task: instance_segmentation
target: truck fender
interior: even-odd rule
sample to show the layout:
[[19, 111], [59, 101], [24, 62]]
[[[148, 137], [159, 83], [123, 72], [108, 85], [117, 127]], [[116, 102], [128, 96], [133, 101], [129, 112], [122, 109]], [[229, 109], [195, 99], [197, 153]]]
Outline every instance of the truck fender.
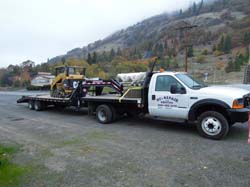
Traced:
[[230, 106], [226, 103], [220, 100], [212, 99], [203, 99], [205, 100], [201, 100], [193, 104], [189, 111], [188, 115], [188, 119], [191, 121], [195, 121], [197, 118], [198, 117], [197, 114], [198, 109], [203, 108], [201, 107], [217, 106], [226, 110], [225, 111], [226, 113], [227, 109], [230, 109]]

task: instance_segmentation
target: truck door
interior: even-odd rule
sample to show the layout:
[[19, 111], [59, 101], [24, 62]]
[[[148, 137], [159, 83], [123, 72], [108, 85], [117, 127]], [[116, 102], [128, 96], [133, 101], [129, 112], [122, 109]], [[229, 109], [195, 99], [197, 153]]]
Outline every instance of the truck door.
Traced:
[[[149, 106], [149, 111], [152, 116], [162, 117], [166, 118], [170, 118], [187, 119], [188, 113], [188, 108], [189, 106], [187, 94], [185, 93], [185, 89], [183, 85], [174, 77], [170, 75], [158, 75], [155, 80], [155, 84], [152, 84], [150, 88], [148, 100]], [[170, 90], [172, 85], [176, 85], [178, 90], [176, 94], [171, 94]], [[180, 90], [182, 90], [182, 94], [181, 92]]]

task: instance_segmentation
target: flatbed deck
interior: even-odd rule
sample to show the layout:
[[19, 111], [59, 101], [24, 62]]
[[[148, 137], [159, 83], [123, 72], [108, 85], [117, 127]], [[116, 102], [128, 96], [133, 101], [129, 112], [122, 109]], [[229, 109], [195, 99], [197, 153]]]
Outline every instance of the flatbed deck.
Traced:
[[95, 96], [87, 95], [87, 96], [82, 98], [82, 101], [88, 101], [103, 102], [103, 101], [107, 102], [118, 103], [127, 103], [132, 104], [132, 103], [136, 104], [141, 103], [141, 98], [125, 98], [120, 96], [108, 95]]

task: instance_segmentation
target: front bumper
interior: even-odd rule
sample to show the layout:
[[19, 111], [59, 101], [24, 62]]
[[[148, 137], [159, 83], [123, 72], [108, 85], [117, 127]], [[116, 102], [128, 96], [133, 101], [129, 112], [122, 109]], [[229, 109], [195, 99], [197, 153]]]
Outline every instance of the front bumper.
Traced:
[[231, 124], [238, 123], [236, 122], [243, 123], [248, 121], [248, 113], [250, 112], [250, 108], [244, 108], [240, 109], [228, 109], [229, 117], [230, 115], [230, 120]]

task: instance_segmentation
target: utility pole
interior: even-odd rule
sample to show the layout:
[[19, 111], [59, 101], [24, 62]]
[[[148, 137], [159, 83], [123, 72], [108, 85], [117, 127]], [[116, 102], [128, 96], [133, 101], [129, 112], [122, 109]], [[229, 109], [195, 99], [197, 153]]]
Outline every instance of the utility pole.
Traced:
[[248, 46], [249, 52], [249, 59], [248, 63], [250, 66], [250, 42], [249, 44], [249, 48]]
[[188, 51], [189, 47], [193, 47], [192, 46], [191, 44], [188, 44], [187, 39], [187, 33], [186, 33], [187, 31], [192, 29], [198, 27], [197, 25], [187, 25], [185, 26], [179, 27], [175, 30], [179, 30], [181, 33], [185, 33], [184, 34], [185, 45], [183, 46], [185, 49], [185, 72], [188, 72]]

